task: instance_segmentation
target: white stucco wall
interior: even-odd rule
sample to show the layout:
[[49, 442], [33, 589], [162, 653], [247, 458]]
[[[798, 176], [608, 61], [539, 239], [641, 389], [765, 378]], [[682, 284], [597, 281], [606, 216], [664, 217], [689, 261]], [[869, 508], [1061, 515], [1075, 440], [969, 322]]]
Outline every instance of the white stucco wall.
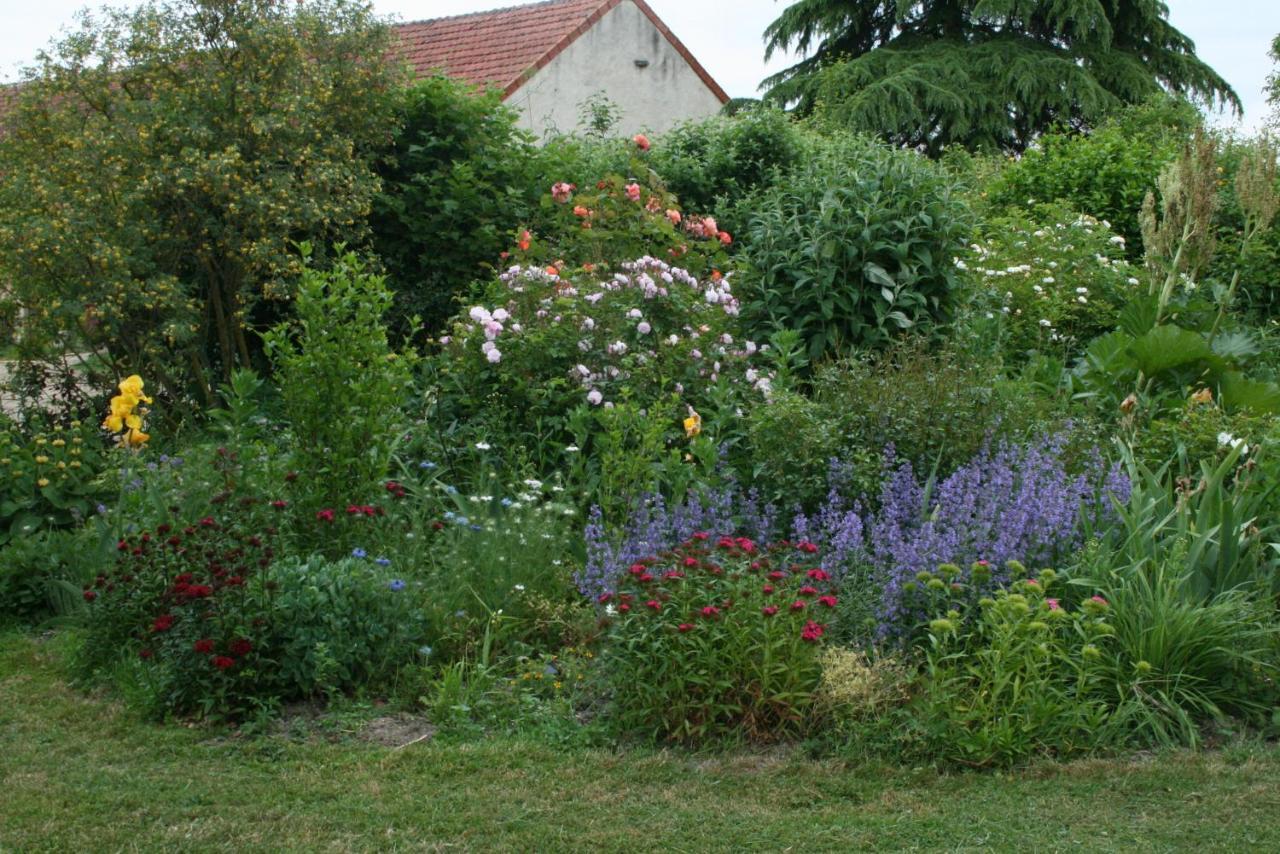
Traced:
[[[682, 121], [715, 115], [722, 103], [634, 2], [623, 0], [508, 98], [506, 103], [520, 111], [522, 125], [540, 136], [555, 130], [566, 132], [578, 129], [581, 104], [602, 89], [623, 113], [614, 133], [630, 136], [643, 130], [661, 132]], [[634, 61], [647, 58], [648, 67], [638, 68]]]

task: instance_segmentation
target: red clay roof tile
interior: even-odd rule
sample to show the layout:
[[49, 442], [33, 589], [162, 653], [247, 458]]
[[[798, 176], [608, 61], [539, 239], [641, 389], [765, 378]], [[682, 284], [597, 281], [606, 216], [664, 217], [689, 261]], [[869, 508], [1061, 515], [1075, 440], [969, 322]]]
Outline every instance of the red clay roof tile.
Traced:
[[[534, 72], [545, 65], [622, 0], [547, 0], [539, 3], [398, 25], [395, 29], [400, 41], [400, 56], [410, 63], [416, 76], [424, 76], [436, 71], [482, 86], [495, 86], [509, 96]], [[643, 0], [632, 0], [685, 59], [709, 88], [724, 102], [728, 96]]]

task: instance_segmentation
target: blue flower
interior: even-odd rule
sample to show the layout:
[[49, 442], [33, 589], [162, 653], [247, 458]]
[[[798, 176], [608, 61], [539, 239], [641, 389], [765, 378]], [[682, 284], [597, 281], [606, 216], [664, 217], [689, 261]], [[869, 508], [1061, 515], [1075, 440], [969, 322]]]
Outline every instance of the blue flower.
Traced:
[[97, 513], [101, 515], [107, 514], [109, 511], [108, 507], [102, 503], [98, 503], [95, 508]]
[[418, 653], [424, 657], [429, 657], [433, 651], [432, 647], [424, 645], [418, 648]]
[[419, 463], [419, 468], [425, 470], [432, 470], [438, 467], [434, 462], [428, 461], [423, 461]]
[[483, 526], [476, 524], [472, 524], [469, 526], [472, 531], [483, 531]]
[[376, 557], [375, 562], [377, 565], [385, 567], [391, 565], [391, 560], [385, 557], [381, 556], [377, 558]]
[[401, 579], [395, 579], [389, 582], [388, 587], [393, 591], [400, 591], [404, 589], [406, 585], [405, 581]]
[[459, 492], [456, 487], [451, 485], [445, 487], [446, 494], [455, 495]]
[[366, 557], [368, 553], [363, 549], [358, 547], [352, 550], [352, 555], [353, 557], [362, 559]]
[[508, 498], [503, 498], [500, 503], [502, 507], [506, 508], [510, 507], [514, 503], [512, 499]]

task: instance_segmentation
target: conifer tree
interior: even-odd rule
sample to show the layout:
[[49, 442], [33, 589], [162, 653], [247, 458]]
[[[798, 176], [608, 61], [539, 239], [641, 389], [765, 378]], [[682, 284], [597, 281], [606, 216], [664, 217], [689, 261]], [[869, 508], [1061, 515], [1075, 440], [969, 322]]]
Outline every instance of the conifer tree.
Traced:
[[1023, 150], [1038, 133], [1053, 125], [1087, 126], [1117, 107], [1142, 101], [1161, 90], [1240, 111], [1240, 99], [1224, 79], [1195, 55], [1193, 42], [1169, 23], [1167, 4], [1158, 0], [798, 0], [765, 30], [766, 59], [779, 49], [807, 55], [804, 60], [764, 81], [767, 100], [822, 114], [846, 126], [934, 153], [953, 143], [973, 148]]

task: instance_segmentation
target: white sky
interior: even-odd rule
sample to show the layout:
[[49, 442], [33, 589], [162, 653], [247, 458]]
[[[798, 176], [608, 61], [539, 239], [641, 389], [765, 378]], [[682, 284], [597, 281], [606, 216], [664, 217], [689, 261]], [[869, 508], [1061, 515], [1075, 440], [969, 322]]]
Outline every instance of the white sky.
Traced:
[[[760, 79], [790, 64], [788, 57], [775, 57], [767, 67], [763, 61], [762, 32], [787, 4], [785, 0], [648, 0], [649, 4], [731, 96], [754, 96]], [[1198, 54], [1234, 86], [1245, 106], [1244, 127], [1255, 129], [1268, 112], [1263, 95], [1264, 80], [1274, 67], [1267, 55], [1271, 39], [1280, 33], [1280, 0], [1167, 0], [1172, 23], [1196, 42]], [[102, 5], [75, 0], [0, 0], [0, 82], [16, 80], [21, 67], [86, 5]], [[376, 12], [404, 20], [418, 20], [518, 4], [519, 0], [372, 0]], [[110, 5], [137, 5], [138, 0], [118, 0]]]

